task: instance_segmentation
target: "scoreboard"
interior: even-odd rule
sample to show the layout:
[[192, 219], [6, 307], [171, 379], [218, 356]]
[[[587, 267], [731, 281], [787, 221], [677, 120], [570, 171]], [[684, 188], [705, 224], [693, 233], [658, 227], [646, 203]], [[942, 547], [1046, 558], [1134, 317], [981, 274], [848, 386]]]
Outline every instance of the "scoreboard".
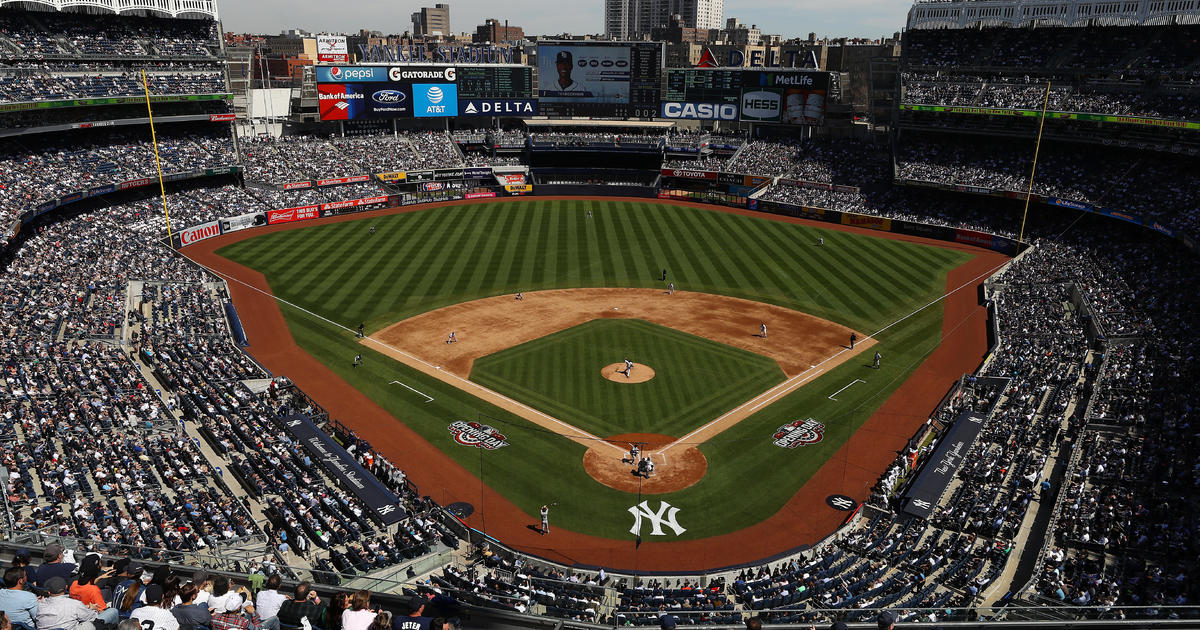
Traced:
[[537, 102], [533, 98], [532, 67], [503, 65], [392, 64], [394, 65], [318, 66], [316, 70], [318, 100], [321, 120], [360, 120], [406, 118], [472, 116], [528, 116], [538, 114]]
[[822, 125], [826, 100], [831, 83], [830, 72], [795, 69], [779, 69], [729, 68], [707, 69], [696, 68], [678, 69], [667, 69], [666, 89], [660, 114], [666, 118], [716, 120], [813, 125]]
[[459, 66], [457, 74], [459, 99], [527, 99], [533, 96], [532, 66]]
[[732, 69], [695, 72], [670, 68], [667, 73], [667, 83], [664, 100], [682, 102], [724, 102], [736, 104], [740, 96], [743, 83], [743, 71]]
[[654, 118], [658, 113], [661, 91], [660, 85], [664, 60], [664, 44], [660, 42], [615, 42], [567, 41], [563, 42], [541, 42], [538, 46], [538, 79], [537, 94], [542, 114], [554, 116], [580, 116], [614, 118]]

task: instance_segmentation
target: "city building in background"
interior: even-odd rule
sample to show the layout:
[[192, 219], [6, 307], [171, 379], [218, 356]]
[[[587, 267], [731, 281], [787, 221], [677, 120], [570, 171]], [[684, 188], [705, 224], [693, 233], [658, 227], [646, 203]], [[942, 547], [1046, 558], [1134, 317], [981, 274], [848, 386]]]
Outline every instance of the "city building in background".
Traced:
[[412, 13], [412, 37], [432, 37], [447, 38], [452, 36], [450, 17], [450, 5], [445, 3], [438, 3], [433, 7], [422, 7], [419, 11]]
[[494, 18], [488, 18], [484, 24], [478, 26], [472, 39], [472, 43], [509, 43], [523, 41], [525, 37], [523, 29], [518, 26], [509, 26], [506, 21], [502, 23]]
[[694, 29], [720, 29], [723, 18], [723, 0], [605, 0], [605, 35], [612, 40], [637, 40], [652, 39], [654, 29], [670, 26], [681, 20], [683, 27]]

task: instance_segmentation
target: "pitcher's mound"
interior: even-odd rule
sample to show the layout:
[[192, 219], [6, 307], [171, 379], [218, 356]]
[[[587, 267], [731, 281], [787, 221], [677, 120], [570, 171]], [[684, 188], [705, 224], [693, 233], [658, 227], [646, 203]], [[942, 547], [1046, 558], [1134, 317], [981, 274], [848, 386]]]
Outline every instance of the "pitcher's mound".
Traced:
[[[705, 475], [707, 468], [707, 459], [696, 447], [688, 445], [677, 445], [664, 452], [659, 451], [676, 439], [665, 435], [635, 433], [618, 435], [605, 438], [605, 442], [627, 450], [623, 454], [605, 444], [597, 444], [586, 451], [583, 460], [584, 468], [593, 479], [606, 486], [629, 493], [658, 494], [681, 490], [694, 484]], [[655, 470], [648, 479], [635, 475], [636, 463], [629, 460], [628, 450], [630, 443], [642, 443], [642, 452], [639, 456], [648, 456], [655, 464]]]
[[651, 367], [636, 362], [632, 371], [627, 377], [625, 373], [625, 364], [621, 362], [606, 365], [602, 370], [603, 377], [611, 381], [622, 383], [640, 383], [648, 381], [654, 378], [655, 372]]

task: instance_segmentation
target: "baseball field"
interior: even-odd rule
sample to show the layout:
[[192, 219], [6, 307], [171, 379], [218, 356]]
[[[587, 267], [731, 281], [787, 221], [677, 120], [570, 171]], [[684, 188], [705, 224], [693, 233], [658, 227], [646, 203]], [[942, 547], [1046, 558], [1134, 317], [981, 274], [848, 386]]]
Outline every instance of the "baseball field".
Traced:
[[[858, 501], [948, 387], [958, 365], [939, 364], [941, 383], [911, 378], [950, 333], [969, 323], [982, 334], [973, 287], [954, 313], [939, 300], [949, 287], [995, 265], [996, 255], [845, 229], [651, 201], [535, 198], [500, 202], [453, 204], [417, 211], [388, 211], [234, 234], [183, 251], [228, 276], [250, 340], [249, 352], [277, 373], [288, 375], [338, 418], [407, 470], [422, 492], [442, 503], [467, 502], [476, 510], [467, 522], [513, 545], [560, 560], [635, 568], [719, 566], [734, 556], [680, 557], [688, 541], [727, 545], [746, 535], [745, 554], [781, 551], [817, 540], [846, 516], [824, 498], [844, 494]], [[635, 442], [656, 466], [652, 477], [639, 476], [626, 451]], [[553, 504], [550, 534], [536, 532], [542, 504]], [[897, 389], [918, 387], [921, 400], [898, 400]], [[959, 348], [969, 356], [983, 341], [970, 339]], [[768, 526], [773, 540], [749, 539]], [[635, 365], [629, 376], [619, 372], [627, 358]], [[979, 356], [958, 361], [968, 371]], [[362, 322], [367, 338], [354, 334]]]

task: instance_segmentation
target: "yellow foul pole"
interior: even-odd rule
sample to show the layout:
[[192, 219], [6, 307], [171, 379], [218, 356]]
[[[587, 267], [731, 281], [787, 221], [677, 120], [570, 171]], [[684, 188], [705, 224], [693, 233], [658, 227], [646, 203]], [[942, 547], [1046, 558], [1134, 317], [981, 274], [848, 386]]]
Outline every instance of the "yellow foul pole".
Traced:
[[1048, 100], [1050, 91], [1051, 83], [1047, 82], [1044, 98], [1043, 106], [1035, 148], [1035, 152], [1031, 172], [1029, 179], [1027, 192], [1018, 241], [1018, 253], [1022, 242], [1028, 210], [1031, 198], [1034, 179], [1036, 171], [1038, 157], [1040, 150], [1040, 144], [1048, 107]]
[[159, 183], [166, 220], [168, 240], [172, 237], [172, 233], [167, 203], [160, 159], [158, 149], [155, 129], [154, 124], [147, 78], [145, 68], [142, 72], [143, 84], [151, 131]]

